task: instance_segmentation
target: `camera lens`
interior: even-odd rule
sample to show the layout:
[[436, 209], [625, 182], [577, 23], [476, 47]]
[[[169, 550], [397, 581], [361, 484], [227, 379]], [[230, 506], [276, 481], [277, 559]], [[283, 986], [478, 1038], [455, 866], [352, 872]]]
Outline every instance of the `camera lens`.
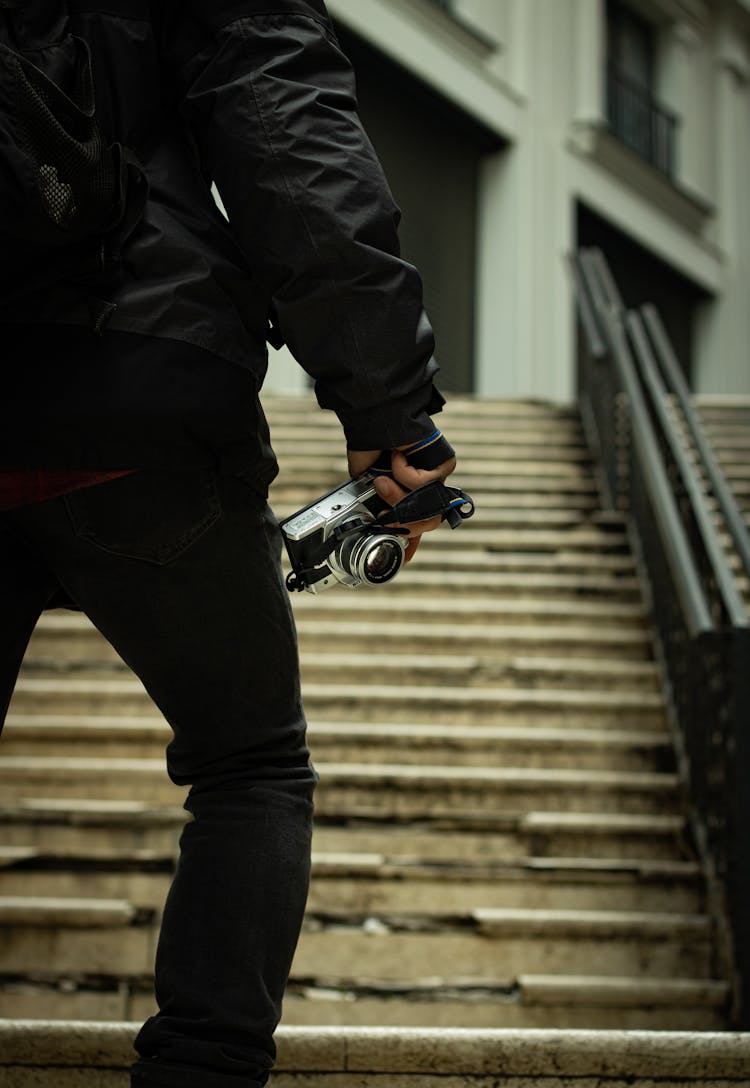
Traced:
[[382, 584], [393, 578], [402, 567], [405, 550], [405, 541], [401, 537], [386, 535], [363, 535], [353, 534], [343, 540], [329, 561], [334, 567], [338, 567], [348, 575], [362, 582], [372, 585]]
[[386, 536], [361, 538], [358, 543], [352, 550], [349, 559], [353, 573], [364, 582], [373, 585], [386, 583], [397, 574], [403, 563], [405, 545], [400, 537]]
[[382, 581], [396, 560], [400, 567], [400, 549], [395, 548], [392, 541], [384, 541], [373, 547], [365, 557], [363, 563], [363, 571], [367, 579], [371, 581]]

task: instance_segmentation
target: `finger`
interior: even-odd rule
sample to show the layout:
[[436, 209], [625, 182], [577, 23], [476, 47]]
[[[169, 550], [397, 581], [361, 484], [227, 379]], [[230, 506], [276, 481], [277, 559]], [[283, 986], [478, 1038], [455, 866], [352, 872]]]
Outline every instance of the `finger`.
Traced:
[[452, 458], [433, 469], [429, 470], [416, 468], [409, 463], [404, 453], [395, 449], [392, 453], [391, 465], [394, 480], [404, 485], [409, 490], [413, 490], [435, 479], [444, 479], [456, 468], [456, 459]]
[[414, 556], [419, 546], [421, 539], [420, 535], [409, 540], [405, 551], [404, 564], [408, 565]]
[[379, 476], [375, 481], [375, 488], [378, 494], [388, 505], [393, 506], [408, 494], [408, 491], [403, 488], [392, 479], [386, 476]]

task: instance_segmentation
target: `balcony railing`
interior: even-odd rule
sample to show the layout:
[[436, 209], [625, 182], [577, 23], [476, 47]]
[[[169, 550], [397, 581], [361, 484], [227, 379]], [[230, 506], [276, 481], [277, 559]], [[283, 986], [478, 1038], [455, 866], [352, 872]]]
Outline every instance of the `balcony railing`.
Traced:
[[611, 131], [625, 145], [670, 179], [674, 176], [676, 159], [675, 149], [679, 117], [657, 102], [648, 89], [628, 75], [617, 65], [610, 63], [607, 68], [606, 90], [607, 94], [606, 112]]

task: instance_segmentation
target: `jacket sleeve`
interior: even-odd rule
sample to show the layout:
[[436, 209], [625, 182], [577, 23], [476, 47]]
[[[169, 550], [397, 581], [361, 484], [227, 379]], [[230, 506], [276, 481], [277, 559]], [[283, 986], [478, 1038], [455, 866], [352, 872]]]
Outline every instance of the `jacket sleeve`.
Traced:
[[397, 233], [399, 214], [374, 151], [358, 119], [353, 72], [338, 43], [322, 0], [177, 0], [165, 3], [161, 40], [176, 82], [179, 106], [197, 147], [203, 170], [217, 185], [233, 229], [294, 357], [314, 379], [319, 404], [338, 413], [351, 449], [388, 448], [418, 440], [435, 430], [428, 414], [439, 411], [444, 400], [432, 384], [437, 368], [432, 331], [423, 309], [421, 280], [415, 268], [401, 258]]

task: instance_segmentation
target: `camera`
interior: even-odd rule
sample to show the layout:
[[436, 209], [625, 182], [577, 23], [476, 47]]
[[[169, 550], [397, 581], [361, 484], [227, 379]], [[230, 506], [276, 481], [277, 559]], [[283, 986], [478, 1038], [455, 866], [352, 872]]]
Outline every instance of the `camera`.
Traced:
[[374, 487], [379, 472], [370, 470], [334, 489], [279, 524], [293, 570], [286, 579], [289, 590], [307, 590], [315, 594], [335, 584], [342, 584], [353, 588], [360, 585], [381, 585], [393, 579], [403, 565], [409, 530], [383, 525], [377, 519], [385, 506]]

